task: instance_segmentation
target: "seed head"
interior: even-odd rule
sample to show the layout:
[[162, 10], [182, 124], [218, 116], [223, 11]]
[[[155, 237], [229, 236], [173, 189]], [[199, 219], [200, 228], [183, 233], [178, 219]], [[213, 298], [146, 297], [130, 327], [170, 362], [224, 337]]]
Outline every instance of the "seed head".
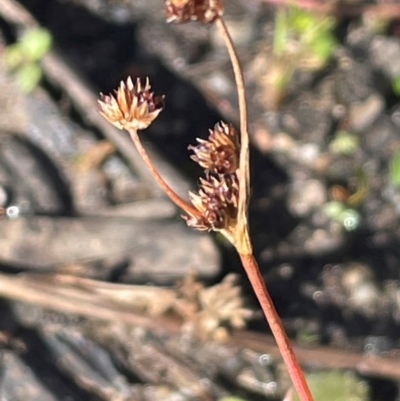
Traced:
[[201, 178], [200, 181], [199, 191], [197, 193], [191, 192], [189, 194], [192, 204], [200, 212], [200, 217], [196, 216], [184, 216], [188, 225], [199, 230], [216, 231], [230, 228], [235, 221], [237, 216], [238, 188], [238, 184], [236, 174], [220, 176], [207, 175], [205, 179]]
[[135, 131], [147, 128], [158, 115], [164, 106], [164, 97], [156, 95], [150, 90], [151, 88], [148, 77], [143, 85], [140, 79], [137, 79], [136, 84], [133, 84], [131, 77], [128, 77], [126, 83], [122, 80], [114, 95], [106, 95], [100, 94], [99, 107], [100, 105], [100, 114], [116, 127], [120, 129], [133, 130]]
[[199, 21], [205, 24], [214, 22], [216, 18], [223, 15], [223, 0], [165, 0], [167, 18], [167, 22], [184, 23], [191, 21]]
[[213, 130], [210, 130], [209, 140], [197, 139], [198, 145], [194, 146], [189, 146], [189, 149], [193, 151], [194, 155], [191, 156], [192, 159], [205, 169], [206, 173], [223, 174], [231, 174], [235, 172], [239, 165], [239, 146], [235, 130], [231, 124], [220, 122], [215, 125]]

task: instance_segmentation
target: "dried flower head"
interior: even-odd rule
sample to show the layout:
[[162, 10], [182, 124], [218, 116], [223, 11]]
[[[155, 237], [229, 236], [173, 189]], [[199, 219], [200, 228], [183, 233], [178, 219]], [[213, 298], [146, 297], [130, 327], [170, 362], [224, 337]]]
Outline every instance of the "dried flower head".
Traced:
[[164, 106], [164, 101], [163, 96], [155, 95], [151, 90], [148, 77], [143, 85], [139, 77], [134, 85], [130, 76], [126, 82], [121, 81], [119, 88], [116, 91], [116, 96], [100, 94], [100, 100], [98, 101], [100, 106], [100, 113], [111, 123], [119, 129], [133, 130], [135, 131], [147, 128], [158, 115]]
[[235, 224], [237, 215], [238, 189], [238, 184], [236, 174], [229, 175], [221, 175], [217, 177], [210, 175], [200, 179], [200, 185], [198, 193], [190, 192], [189, 194], [192, 204], [200, 212], [200, 217], [189, 215], [184, 217], [188, 225], [199, 230], [217, 231], [222, 230], [228, 230]]
[[254, 316], [253, 312], [245, 306], [245, 300], [241, 293], [241, 289], [238, 285], [238, 276], [231, 274], [227, 275], [221, 282], [211, 287], [205, 287], [203, 283], [197, 281], [197, 276], [190, 272], [179, 284], [176, 292], [177, 296], [173, 305], [174, 311], [184, 319], [185, 323], [183, 329], [186, 334], [198, 336], [203, 339], [226, 340], [229, 335], [230, 329], [243, 329], [248, 321]]
[[249, 309], [244, 306], [244, 300], [241, 294], [241, 289], [237, 284], [239, 277], [233, 274], [228, 274], [220, 283], [208, 288], [206, 288], [199, 292], [198, 296], [201, 307], [201, 316], [204, 320], [208, 319], [212, 321], [217, 319], [216, 323], [211, 323], [211, 326], [219, 326], [225, 323], [229, 327], [242, 329], [246, 326], [246, 321], [253, 317], [254, 313]]
[[168, 22], [183, 23], [191, 21], [199, 21], [202, 23], [212, 23], [223, 14], [223, 0], [165, 0], [167, 19]]
[[226, 174], [232, 174], [238, 169], [239, 163], [239, 146], [235, 129], [231, 124], [220, 122], [215, 125], [213, 130], [210, 130], [210, 134], [208, 140], [197, 139], [198, 145], [188, 147], [195, 154], [190, 157], [207, 171], [205, 173]]
[[254, 317], [254, 312], [245, 306], [245, 301], [241, 293], [241, 288], [237, 285], [238, 279], [237, 275], [229, 274], [220, 283], [208, 288], [198, 282], [191, 280], [184, 279], [178, 291], [179, 296], [174, 306], [175, 310], [185, 321], [183, 329], [186, 334], [202, 338], [203, 340], [212, 338], [213, 340], [222, 341], [226, 340], [229, 336], [231, 329], [243, 329], [246, 325], [247, 321]]

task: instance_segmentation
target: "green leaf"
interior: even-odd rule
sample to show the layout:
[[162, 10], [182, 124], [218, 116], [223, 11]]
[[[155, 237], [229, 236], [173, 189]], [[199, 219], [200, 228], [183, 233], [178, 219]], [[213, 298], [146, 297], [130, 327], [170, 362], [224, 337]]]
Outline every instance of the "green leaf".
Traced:
[[333, 51], [337, 45], [335, 38], [331, 35], [325, 34], [326, 35], [317, 36], [310, 42], [310, 46], [313, 53], [324, 63], [331, 57]]
[[349, 132], [343, 130], [339, 130], [335, 135], [334, 139], [332, 141], [329, 146], [330, 149], [333, 153], [349, 155], [353, 154], [357, 149], [359, 145], [359, 138], [355, 135]]
[[394, 93], [398, 96], [400, 96], [400, 76], [399, 76], [392, 78], [392, 88]]
[[[369, 388], [367, 383], [359, 379], [354, 373], [341, 371], [332, 370], [323, 372], [314, 373], [307, 375], [307, 381], [309, 385], [315, 401], [367, 401], [368, 399]], [[300, 400], [296, 394], [294, 401]]]
[[288, 9], [280, 8], [277, 12], [275, 21], [274, 42], [273, 48], [275, 56], [280, 56], [284, 55], [287, 43], [289, 39], [295, 40], [301, 44], [301, 53], [306, 54], [310, 50], [323, 64], [328, 60], [337, 44], [332, 32], [336, 22], [334, 18], [330, 17], [324, 17], [309, 11], [302, 10], [296, 7], [291, 7]]
[[274, 36], [273, 51], [276, 56], [281, 56], [284, 52], [286, 43], [288, 39], [288, 22], [286, 10], [279, 9], [276, 16], [275, 23]]
[[5, 49], [5, 61], [8, 68], [13, 69], [15, 68], [23, 62], [24, 58], [23, 52], [21, 50], [18, 44], [12, 44], [14, 45], [7, 46]]
[[16, 79], [17, 83], [24, 92], [28, 93], [32, 91], [38, 84], [42, 76], [42, 71], [40, 67], [37, 63], [27, 63], [18, 68], [15, 74]]
[[390, 180], [393, 185], [397, 187], [400, 187], [400, 150], [399, 150], [394, 153], [390, 162], [389, 173]]
[[290, 24], [293, 29], [300, 33], [303, 33], [311, 29], [313, 29], [318, 22], [316, 16], [309, 12], [296, 8], [297, 9], [292, 8], [291, 16], [290, 20]]
[[337, 201], [330, 201], [325, 204], [323, 209], [326, 215], [333, 220], [338, 221], [340, 221], [340, 217], [341, 215], [346, 209], [345, 205], [341, 202]]
[[50, 34], [46, 29], [40, 28], [36, 28], [26, 32], [22, 37], [19, 43], [21, 50], [27, 59], [33, 61], [37, 61], [41, 59], [49, 50], [52, 42], [52, 38]]

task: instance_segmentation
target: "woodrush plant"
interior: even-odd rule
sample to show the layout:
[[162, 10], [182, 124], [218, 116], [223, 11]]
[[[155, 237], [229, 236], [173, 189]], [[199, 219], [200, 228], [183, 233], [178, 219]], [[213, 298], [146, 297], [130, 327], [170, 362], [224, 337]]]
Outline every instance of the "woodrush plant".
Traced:
[[218, 123], [210, 130], [208, 139], [197, 139], [197, 145], [188, 147], [193, 151], [192, 159], [204, 169], [204, 177], [200, 178], [198, 191], [189, 193], [190, 202], [183, 199], [168, 185], [155, 166], [143, 146], [138, 132], [148, 127], [164, 108], [164, 96], [157, 95], [152, 91], [148, 78], [144, 83], [139, 79], [134, 83], [130, 77], [125, 82], [121, 82], [114, 95], [100, 95], [100, 113], [111, 123], [118, 128], [128, 131], [139, 153], [158, 183], [175, 204], [185, 212], [183, 216], [189, 226], [199, 230], [214, 231], [222, 233], [236, 248], [248, 277], [279, 347], [282, 356], [301, 401], [312, 401], [313, 399], [300, 366], [279, 316], [274, 306], [253, 253], [249, 234], [248, 211], [250, 181], [249, 176], [249, 140], [246, 96], [243, 75], [235, 48], [223, 17], [224, 5], [222, 0], [165, 0], [167, 22], [182, 23], [197, 21], [203, 24], [215, 24], [223, 38], [231, 60], [237, 89], [240, 114], [240, 135], [231, 124], [223, 122]]

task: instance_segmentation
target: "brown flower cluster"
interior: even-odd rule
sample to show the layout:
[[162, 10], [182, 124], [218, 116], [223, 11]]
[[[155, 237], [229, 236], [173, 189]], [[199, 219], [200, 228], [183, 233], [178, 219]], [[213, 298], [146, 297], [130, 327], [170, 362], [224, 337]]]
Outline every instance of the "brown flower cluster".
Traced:
[[189, 150], [192, 150], [194, 154], [190, 157], [207, 171], [205, 173], [214, 172], [218, 174], [229, 174], [233, 173], [237, 170], [239, 163], [239, 148], [236, 133], [232, 125], [221, 122], [216, 124], [213, 130], [210, 130], [210, 134], [208, 140], [197, 138], [198, 146], [189, 146]]
[[143, 85], [139, 77], [134, 85], [130, 76], [126, 82], [121, 81], [120, 85], [116, 91], [116, 96], [100, 94], [100, 100], [98, 101], [100, 106], [100, 114], [104, 116], [107, 120], [119, 129], [134, 130], [134, 131], [146, 129], [158, 115], [164, 107], [164, 97], [156, 95], [151, 91], [148, 77]]
[[239, 146], [236, 133], [232, 125], [221, 122], [215, 125], [214, 129], [210, 130], [210, 134], [208, 140], [197, 139], [198, 145], [189, 147], [194, 153], [192, 159], [205, 169], [205, 178], [201, 178], [198, 193], [190, 192], [190, 198], [193, 205], [199, 212], [199, 216], [184, 216], [189, 226], [201, 230], [229, 230], [236, 224], [239, 192], [239, 186], [237, 172], [239, 161]]
[[223, 0], [165, 0], [166, 13], [168, 22], [183, 23], [194, 21], [198, 21], [202, 23], [212, 23], [223, 14]]
[[194, 334], [204, 339], [224, 340], [228, 337], [230, 329], [238, 328], [243, 329], [246, 325], [247, 321], [254, 317], [254, 312], [245, 306], [245, 301], [241, 293], [240, 285], [238, 287], [238, 276], [229, 273], [221, 282], [211, 287], [205, 288], [203, 284], [197, 281], [196, 276], [192, 273], [184, 278], [179, 285], [176, 291], [178, 295], [173, 306], [175, 312], [182, 317], [185, 321], [184, 329], [187, 335]]

